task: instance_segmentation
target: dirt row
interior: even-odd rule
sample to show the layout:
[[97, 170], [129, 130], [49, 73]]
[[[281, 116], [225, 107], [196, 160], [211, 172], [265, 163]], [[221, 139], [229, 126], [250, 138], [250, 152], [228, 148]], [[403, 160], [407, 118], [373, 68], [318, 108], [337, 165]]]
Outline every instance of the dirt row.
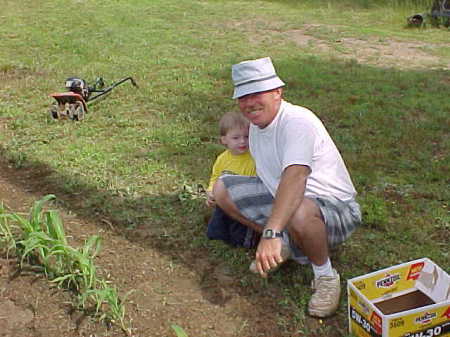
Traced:
[[[170, 325], [176, 324], [184, 328], [189, 336], [225, 337], [230, 336], [250, 337], [261, 336], [274, 337], [287, 335], [278, 329], [276, 318], [276, 293], [262, 295], [242, 293], [238, 278], [231, 276], [226, 266], [212, 264], [203, 252], [191, 252], [188, 259], [184, 254], [168, 256], [145, 242], [151, 238], [145, 233], [139, 233], [138, 238], [130, 239], [110, 226], [105, 219], [85, 219], [65, 209], [59, 209], [63, 219], [67, 234], [73, 246], [80, 246], [90, 235], [99, 234], [103, 239], [103, 248], [96, 260], [96, 264], [106, 278], [119, 288], [122, 296], [130, 292], [126, 303], [127, 319], [132, 336], [176, 336]], [[0, 336], [28, 337], [33, 336], [125, 336], [124, 332], [118, 327], [109, 328], [94, 321], [73, 307], [70, 293], [56, 288], [39, 274], [27, 268], [19, 272], [16, 259], [3, 256], [0, 260]], [[34, 201], [49, 193], [39, 182], [39, 173], [29, 169], [17, 170], [0, 160], [0, 199], [11, 212], [27, 214]]]

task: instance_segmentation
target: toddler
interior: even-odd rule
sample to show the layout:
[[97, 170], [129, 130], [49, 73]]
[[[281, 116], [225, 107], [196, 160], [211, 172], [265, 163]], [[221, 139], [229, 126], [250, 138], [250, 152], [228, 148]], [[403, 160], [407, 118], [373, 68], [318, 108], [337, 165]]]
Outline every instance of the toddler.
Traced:
[[213, 192], [213, 185], [222, 174], [234, 174], [250, 176], [256, 176], [256, 171], [255, 164], [249, 152], [248, 145], [249, 121], [242, 114], [235, 112], [228, 112], [223, 115], [219, 122], [220, 138], [221, 143], [227, 149], [218, 156], [213, 166], [210, 181], [206, 191], [207, 197], [206, 204], [210, 207], [215, 207], [213, 215], [208, 224], [207, 235], [209, 239], [222, 240], [234, 246], [243, 246], [249, 248], [255, 246], [255, 234], [253, 230], [231, 218], [218, 207], [216, 207]]

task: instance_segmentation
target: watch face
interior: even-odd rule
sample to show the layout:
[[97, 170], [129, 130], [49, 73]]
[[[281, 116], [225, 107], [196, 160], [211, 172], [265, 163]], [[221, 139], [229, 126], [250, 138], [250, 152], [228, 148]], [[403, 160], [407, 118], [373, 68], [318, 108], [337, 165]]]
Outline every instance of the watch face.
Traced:
[[273, 238], [275, 237], [274, 234], [273, 230], [269, 229], [265, 229], [263, 233], [263, 237], [266, 238]]
[[282, 237], [282, 233], [281, 232], [270, 229], [264, 229], [263, 232], [262, 237], [267, 239], [278, 238]]

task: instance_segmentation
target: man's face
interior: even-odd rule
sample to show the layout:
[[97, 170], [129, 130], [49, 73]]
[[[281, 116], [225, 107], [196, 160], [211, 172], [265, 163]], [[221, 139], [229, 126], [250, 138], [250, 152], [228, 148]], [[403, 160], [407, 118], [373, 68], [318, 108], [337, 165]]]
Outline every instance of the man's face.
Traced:
[[282, 89], [278, 88], [272, 90], [250, 94], [238, 98], [238, 104], [241, 111], [246, 118], [253, 124], [261, 128], [265, 128], [272, 122], [276, 115], [280, 106]]

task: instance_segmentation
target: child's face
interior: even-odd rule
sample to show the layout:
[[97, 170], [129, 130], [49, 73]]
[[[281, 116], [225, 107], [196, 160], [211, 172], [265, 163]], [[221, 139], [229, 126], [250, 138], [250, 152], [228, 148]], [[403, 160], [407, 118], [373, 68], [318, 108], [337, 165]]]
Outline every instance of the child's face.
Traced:
[[248, 128], [234, 128], [229, 130], [225, 136], [221, 136], [221, 143], [229, 149], [232, 154], [236, 155], [243, 154], [248, 151], [248, 136], [249, 132]]

